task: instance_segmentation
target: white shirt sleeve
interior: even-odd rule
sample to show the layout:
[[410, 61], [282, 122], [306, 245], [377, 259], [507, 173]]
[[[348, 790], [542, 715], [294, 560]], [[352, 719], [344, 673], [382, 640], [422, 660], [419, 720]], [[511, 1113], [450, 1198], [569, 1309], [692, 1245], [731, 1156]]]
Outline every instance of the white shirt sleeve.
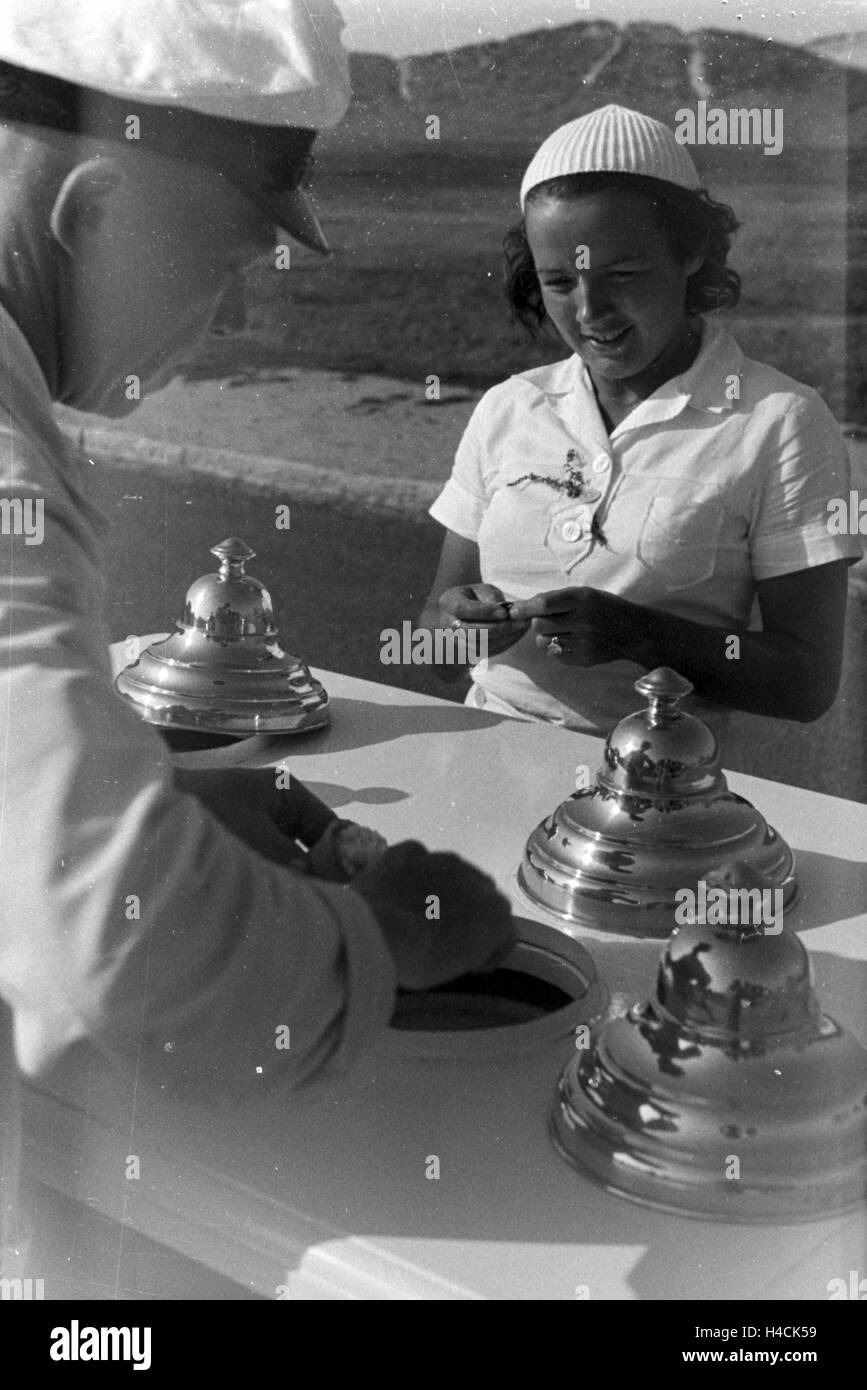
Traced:
[[42, 384], [23, 347], [2, 361], [0, 399], [0, 495], [44, 503], [44, 534], [36, 544], [20, 533], [0, 536], [0, 995], [13, 1010], [16, 1059], [27, 1076], [44, 1076], [74, 1044], [84, 1043], [121, 1062], [133, 1061], [173, 1091], [244, 1096], [276, 1073], [299, 1085], [332, 1069], [346, 1069], [390, 1021], [396, 974], [384, 937], [362, 898], [350, 890], [294, 874], [262, 858], [223, 828], [194, 798], [175, 790], [166, 743], [123, 703], [112, 687], [102, 603], [100, 518], [76, 484]]
[[364, 901], [349, 889], [303, 877], [265, 860], [226, 831], [194, 798], [174, 790], [166, 745], [115, 694], [95, 650], [105, 634], [78, 614], [39, 607], [32, 592], [27, 625], [15, 624], [13, 658], [4, 673], [1, 703], [11, 737], [4, 761], [4, 816], [0, 839], [4, 905], [0, 930], [0, 992], [15, 1011], [16, 1058], [26, 1075], [42, 1076], [71, 1044], [84, 1041], [119, 1061], [138, 1059], [159, 1084], [196, 1095], [208, 1089], [243, 1097], [278, 1070], [299, 1085], [329, 1069], [346, 1070], [390, 1020], [396, 975], [384, 939]]
[[451, 476], [440, 494], [429, 509], [429, 514], [442, 525], [467, 540], [477, 541], [482, 521], [489, 502], [489, 496], [484, 479], [487, 397], [483, 397], [474, 410], [457, 449]]
[[852, 478], [845, 443], [835, 420], [817, 393], [807, 390], [793, 401], [781, 420], [773, 464], [768, 468], [751, 529], [751, 561], [755, 579], [762, 580], [847, 558], [858, 560], [863, 552], [859, 536], [834, 534], [829, 524], [829, 503], [833, 498], [848, 499]]

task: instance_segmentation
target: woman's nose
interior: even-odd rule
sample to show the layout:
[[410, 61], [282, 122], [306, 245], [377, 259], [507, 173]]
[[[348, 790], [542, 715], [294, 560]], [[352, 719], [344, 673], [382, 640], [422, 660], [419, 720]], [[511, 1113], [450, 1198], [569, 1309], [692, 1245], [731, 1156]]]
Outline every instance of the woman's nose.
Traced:
[[591, 325], [598, 322], [608, 310], [610, 297], [603, 282], [592, 283], [588, 279], [579, 277], [573, 296], [573, 301], [577, 323], [583, 325]]
[[243, 281], [241, 276], [236, 276], [220, 302], [210, 327], [210, 333], [221, 336], [243, 330], [247, 322], [247, 316]]

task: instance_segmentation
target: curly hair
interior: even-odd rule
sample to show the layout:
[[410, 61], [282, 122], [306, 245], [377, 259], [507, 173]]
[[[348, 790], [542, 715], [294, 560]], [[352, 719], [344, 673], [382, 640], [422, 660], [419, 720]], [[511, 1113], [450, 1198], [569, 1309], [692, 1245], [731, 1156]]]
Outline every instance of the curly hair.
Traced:
[[[530, 205], [546, 197], [570, 201], [584, 194], [616, 189], [637, 192], [650, 200], [676, 260], [682, 264], [695, 255], [704, 254], [704, 263], [687, 280], [686, 313], [690, 315], [737, 305], [740, 294], [740, 276], [726, 263], [734, 234], [741, 225], [731, 207], [712, 199], [706, 189], [689, 190], [654, 178], [627, 173], [597, 172], [556, 177], [533, 187], [525, 201]], [[503, 242], [506, 295], [514, 317], [535, 335], [547, 319], [541, 289], [526, 234], [525, 217], [508, 230]]]

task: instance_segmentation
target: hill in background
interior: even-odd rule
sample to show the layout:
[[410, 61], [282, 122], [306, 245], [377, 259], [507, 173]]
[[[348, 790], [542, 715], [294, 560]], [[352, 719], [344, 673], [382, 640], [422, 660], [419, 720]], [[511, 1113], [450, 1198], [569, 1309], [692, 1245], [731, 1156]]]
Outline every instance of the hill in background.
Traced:
[[793, 177], [804, 156], [824, 178], [835, 177], [846, 148], [860, 149], [867, 141], [867, 72], [845, 68], [831, 56], [752, 35], [709, 29], [686, 33], [670, 25], [647, 23], [622, 26], [599, 21], [536, 31], [505, 40], [399, 60], [368, 54], [351, 54], [350, 64], [355, 96], [346, 120], [318, 142], [322, 167], [351, 165], [356, 172], [405, 162], [415, 151], [423, 158], [435, 142], [425, 139], [425, 116], [435, 113], [440, 121], [439, 153], [461, 156], [473, 166], [496, 155], [498, 175], [514, 178], [541, 140], [557, 126], [609, 101], [633, 107], [674, 125], [676, 112], [703, 99], [715, 106], [783, 108], [786, 144], [780, 156], [766, 156], [755, 148], [698, 147], [694, 152], [700, 168], [718, 177], [737, 177], [745, 165], [762, 166], [762, 177]]
[[[445, 52], [397, 60], [374, 54], [350, 54], [355, 95], [344, 123], [317, 139], [314, 186], [335, 255], [329, 262], [295, 249], [290, 273], [262, 269], [250, 278], [251, 325], [245, 335], [204, 343], [186, 369], [187, 376], [220, 377], [306, 366], [383, 374], [414, 383], [422, 396], [428, 375], [478, 388], [565, 353], [560, 340], [532, 343], [509, 319], [503, 300], [500, 246], [505, 229], [516, 220], [518, 183], [534, 148], [558, 125], [609, 101], [636, 107], [675, 126], [677, 111], [705, 100], [712, 106], [783, 108], [785, 141], [780, 155], [765, 155], [761, 147], [695, 146], [690, 152], [713, 195], [732, 204], [743, 223], [732, 261], [744, 278], [743, 298], [731, 321], [744, 350], [818, 387], [841, 420], [867, 420], [867, 73], [818, 52], [751, 35], [711, 29], [688, 33], [669, 25], [584, 22]], [[425, 138], [429, 116], [439, 118], [439, 140]]]

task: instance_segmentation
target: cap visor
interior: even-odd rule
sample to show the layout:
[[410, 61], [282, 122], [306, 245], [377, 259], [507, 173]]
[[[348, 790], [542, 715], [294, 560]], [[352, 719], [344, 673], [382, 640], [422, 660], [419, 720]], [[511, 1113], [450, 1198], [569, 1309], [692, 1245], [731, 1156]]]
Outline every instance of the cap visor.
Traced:
[[301, 189], [295, 189], [277, 193], [260, 193], [257, 200], [273, 219], [275, 223], [297, 241], [322, 255], [331, 255], [331, 249], [309, 199]]

